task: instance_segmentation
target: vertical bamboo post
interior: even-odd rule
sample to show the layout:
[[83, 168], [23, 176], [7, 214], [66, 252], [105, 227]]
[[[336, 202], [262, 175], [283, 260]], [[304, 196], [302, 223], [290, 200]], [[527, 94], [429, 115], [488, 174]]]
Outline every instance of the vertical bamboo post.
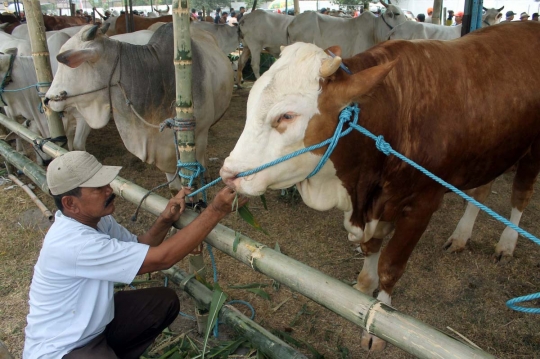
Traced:
[[[39, 0], [23, 0], [24, 7], [28, 26], [32, 51], [32, 55], [35, 67], [40, 93], [46, 93], [49, 88], [53, 78], [45, 32], [45, 28]], [[48, 120], [48, 125], [51, 138], [60, 138], [65, 137], [63, 124], [59, 114], [43, 106]]]
[[[175, 71], [176, 93], [175, 107], [176, 111], [175, 125], [180, 161], [183, 163], [191, 163], [196, 162], [195, 151], [196, 151], [195, 136], [195, 129], [196, 121], [193, 111], [192, 88], [192, 55], [190, 30], [189, 7], [188, 0], [174, 0], [172, 4], [172, 12], [174, 35], [174, 61]], [[203, 274], [204, 268], [204, 264], [201, 251], [189, 256], [190, 272], [197, 272]], [[199, 332], [205, 332], [206, 317], [198, 315], [207, 309], [198, 305], [196, 309]], [[191, 171], [181, 167], [182, 174], [189, 176], [192, 175]], [[182, 185], [186, 187], [189, 183], [189, 180], [182, 178]]]
[[432, 23], [435, 24], [440, 25], [441, 23], [441, 16], [442, 6], [443, 0], [434, 0], [433, 9], [432, 19]]

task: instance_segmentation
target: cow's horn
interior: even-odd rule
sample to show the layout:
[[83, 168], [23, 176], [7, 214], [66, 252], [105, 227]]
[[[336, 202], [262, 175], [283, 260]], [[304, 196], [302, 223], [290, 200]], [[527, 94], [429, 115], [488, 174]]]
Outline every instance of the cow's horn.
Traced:
[[101, 28], [100, 29], [100, 30], [102, 34], [106, 34], [110, 26], [110, 23], [109, 22], [105, 22]]
[[99, 26], [100, 25], [95, 25], [85, 31], [82, 35], [82, 40], [85, 41], [91, 41], [95, 39]]
[[168, 13], [170, 9], [168, 4], [167, 7], [166, 13]]
[[389, 5], [382, 0], [380, 0], [380, 3], [386, 8], [388, 8]]
[[504, 6], [501, 7], [501, 8], [496, 11], [501, 12], [504, 8]]
[[342, 61], [341, 57], [337, 56], [336, 57], [323, 60], [321, 67], [319, 72], [321, 77], [328, 77], [334, 74], [340, 66], [342, 62]]

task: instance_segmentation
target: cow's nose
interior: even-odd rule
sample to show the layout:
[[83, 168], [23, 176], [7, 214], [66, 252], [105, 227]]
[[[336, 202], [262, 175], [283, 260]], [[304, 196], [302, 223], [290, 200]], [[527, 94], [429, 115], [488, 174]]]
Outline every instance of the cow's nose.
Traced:
[[220, 171], [220, 175], [224, 183], [228, 186], [232, 188], [234, 188], [234, 181], [236, 177], [237, 173], [232, 171], [226, 167], [222, 167]]
[[44, 101], [44, 105], [47, 106], [48, 106], [50, 99], [47, 97], [45, 97]]

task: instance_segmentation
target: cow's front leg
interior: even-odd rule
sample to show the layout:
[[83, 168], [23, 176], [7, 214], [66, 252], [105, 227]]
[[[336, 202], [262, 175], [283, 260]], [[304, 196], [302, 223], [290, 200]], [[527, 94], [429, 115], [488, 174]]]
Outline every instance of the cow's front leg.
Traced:
[[[357, 279], [357, 283], [354, 288], [367, 295], [372, 296], [379, 284], [378, 265], [380, 254], [380, 250], [383, 240], [382, 238], [373, 238], [365, 243], [361, 243], [360, 246], [365, 257], [363, 267]], [[363, 349], [370, 350], [373, 344], [373, 338], [378, 339], [370, 334], [367, 330], [362, 330], [361, 345]]]
[[[396, 221], [394, 234], [387, 245], [381, 252], [378, 264], [378, 268], [380, 289], [377, 299], [381, 302], [389, 306], [391, 305], [391, 295], [395, 285], [405, 271], [406, 265], [409, 258], [418, 241], [424, 232], [429, 222], [432, 215], [438, 207], [445, 192], [441, 191], [436, 193], [426, 194], [420, 198], [416, 199], [415, 203], [408, 206], [403, 210], [401, 215]], [[380, 351], [384, 349], [386, 345], [385, 341], [371, 334], [368, 341], [362, 337], [362, 346], [366, 349], [373, 351]], [[364, 346], [365, 341], [370, 345]], [[365, 328], [369, 332], [371, 328]]]

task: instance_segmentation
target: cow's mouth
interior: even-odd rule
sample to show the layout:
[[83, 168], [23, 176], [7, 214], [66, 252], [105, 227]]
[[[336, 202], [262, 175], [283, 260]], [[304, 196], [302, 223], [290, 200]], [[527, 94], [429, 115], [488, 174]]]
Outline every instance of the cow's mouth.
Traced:
[[66, 100], [64, 99], [59, 100], [48, 98], [46, 98], [44, 102], [46, 107], [47, 107], [56, 112], [62, 112], [64, 109]]

